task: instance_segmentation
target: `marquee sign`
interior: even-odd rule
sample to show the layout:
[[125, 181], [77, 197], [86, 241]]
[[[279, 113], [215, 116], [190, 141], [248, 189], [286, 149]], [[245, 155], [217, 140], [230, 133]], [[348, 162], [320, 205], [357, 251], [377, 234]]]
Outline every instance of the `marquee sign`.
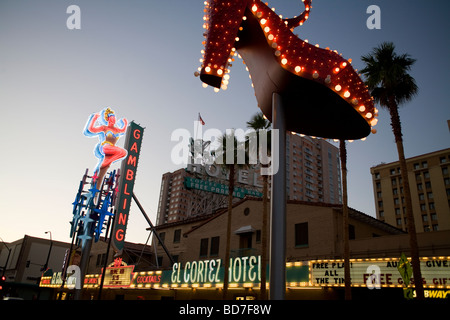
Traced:
[[106, 269], [104, 283], [104, 288], [113, 287], [126, 287], [130, 286], [133, 275], [134, 265], [129, 266], [119, 258], [118, 258], [108, 267]]
[[[381, 258], [379, 259], [363, 259], [351, 260], [350, 269], [351, 285], [355, 287], [374, 286], [378, 285], [381, 287], [403, 287], [403, 280], [397, 268], [400, 259], [392, 258]], [[344, 286], [344, 264], [343, 260], [316, 260], [310, 262], [310, 282], [312, 286]], [[450, 288], [450, 257], [435, 257], [433, 258], [421, 258], [421, 269], [423, 286], [427, 288]], [[410, 281], [414, 285], [414, 278]]]
[[[224, 271], [224, 263], [222, 259], [212, 259], [208, 260], [191, 261], [184, 263], [175, 263], [168, 275], [163, 272], [162, 279], [162, 287], [181, 288], [219, 288], [223, 287]], [[229, 288], [248, 288], [259, 287], [261, 280], [261, 256], [245, 256], [230, 258]], [[307, 263], [302, 262], [286, 263], [286, 278], [289, 285], [294, 287], [307, 286], [308, 284], [309, 267]]]
[[153, 271], [134, 273], [134, 278], [133, 276], [132, 284], [129, 286], [132, 288], [149, 288], [152, 286], [159, 286], [161, 283], [163, 279], [162, 278], [162, 272], [163, 271], [159, 270], [157, 271]]
[[[41, 287], [60, 288], [63, 284], [63, 272], [57, 272], [50, 276], [45, 276], [41, 277], [39, 286]], [[101, 279], [101, 275], [97, 274], [93, 274], [85, 276], [83, 288], [87, 288], [98, 287]], [[76, 276], [69, 276], [64, 283], [64, 287], [71, 289], [75, 288], [77, 281]]]
[[125, 148], [127, 151], [127, 158], [122, 162], [121, 171], [121, 175], [119, 183], [119, 196], [116, 202], [116, 213], [113, 232], [113, 239], [112, 243], [115, 249], [120, 254], [122, 251], [124, 246], [126, 230], [135, 180], [136, 173], [142, 141], [144, 128], [131, 121], [128, 128], [126, 137]]
[[[223, 264], [221, 259], [213, 259], [209, 260], [186, 262], [184, 266], [180, 263], [175, 263], [172, 269], [171, 280], [172, 284], [178, 285], [205, 284], [209, 284], [209, 285], [223, 282]], [[231, 283], [253, 283], [260, 282], [261, 260], [261, 256], [247, 256], [243, 257], [230, 258], [230, 268], [229, 279]]]

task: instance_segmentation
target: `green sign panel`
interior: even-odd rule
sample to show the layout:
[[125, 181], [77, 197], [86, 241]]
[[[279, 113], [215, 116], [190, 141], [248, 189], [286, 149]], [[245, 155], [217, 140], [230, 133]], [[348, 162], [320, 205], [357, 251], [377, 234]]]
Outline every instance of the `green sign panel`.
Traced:
[[[161, 281], [166, 283], [191, 286], [196, 284], [203, 285], [214, 285], [223, 283], [224, 275], [224, 263], [222, 259], [211, 259], [209, 260], [192, 261], [184, 263], [175, 263], [172, 268], [172, 271], [163, 271]], [[261, 271], [262, 265], [261, 260], [261, 256], [243, 256], [239, 257], [230, 258], [229, 271], [229, 283], [237, 287], [244, 287], [250, 285], [259, 285], [261, 281]], [[309, 280], [309, 269], [308, 265], [299, 264], [295, 265], [292, 264], [286, 267], [286, 281], [289, 283], [307, 283]], [[269, 277], [269, 265], [266, 265], [266, 273]]]
[[[210, 181], [194, 178], [189, 177], [185, 177], [184, 182], [186, 189], [195, 189], [224, 195], [228, 195], [229, 191], [228, 185], [216, 182]], [[258, 197], [262, 197], [262, 193], [255, 190], [251, 190], [239, 187], [234, 187], [233, 196], [239, 198], [243, 198], [247, 195]]]

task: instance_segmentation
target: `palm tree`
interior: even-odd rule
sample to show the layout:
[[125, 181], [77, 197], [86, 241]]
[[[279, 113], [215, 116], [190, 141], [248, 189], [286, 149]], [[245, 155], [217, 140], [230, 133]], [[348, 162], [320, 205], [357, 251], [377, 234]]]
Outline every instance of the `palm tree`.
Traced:
[[271, 125], [270, 121], [268, 121], [265, 117], [262, 112], [259, 112], [252, 116], [251, 120], [247, 122], [247, 127], [250, 128], [254, 129], [255, 131], [262, 130], [262, 129], [266, 130], [270, 129]]
[[344, 272], [345, 294], [345, 300], [351, 300], [351, 290], [350, 267], [349, 239], [349, 213], [348, 204], [347, 181], [347, 153], [346, 149], [345, 140], [341, 139], [340, 142], [340, 148], [341, 168], [342, 174], [343, 196], [343, 233], [344, 255]]
[[365, 82], [369, 89], [375, 101], [382, 107], [387, 109], [390, 114], [392, 130], [394, 134], [398, 152], [404, 193], [408, 232], [410, 236], [410, 245], [413, 274], [415, 281], [416, 294], [418, 299], [424, 299], [423, 287], [420, 266], [419, 253], [409, 185], [406, 163], [404, 151], [400, 118], [398, 110], [399, 105], [409, 101], [417, 94], [418, 88], [414, 78], [408, 74], [412, 66], [416, 60], [411, 58], [409, 54], [405, 54], [399, 55], [394, 52], [395, 48], [394, 44], [390, 42], [384, 42], [367, 55], [360, 57], [365, 64], [365, 68], [361, 72], [366, 78]]
[[[216, 163], [227, 168], [229, 171], [229, 190], [228, 197], [227, 220], [227, 234], [224, 267], [223, 299], [227, 298], [229, 279], [229, 268], [230, 258], [231, 236], [232, 206], [235, 178], [236, 167], [243, 167], [247, 161], [247, 156], [244, 145], [238, 141], [233, 132], [230, 134], [225, 134], [219, 138], [220, 145], [216, 151], [212, 153], [216, 158]], [[239, 152], [244, 152], [244, 159], [240, 156]], [[241, 163], [243, 159], [245, 163]]]
[[[263, 175], [263, 210], [262, 233], [262, 246], [261, 263], [262, 261], [261, 270], [261, 276], [260, 297], [263, 301], [267, 299], [266, 286], [266, 280], [267, 276], [266, 272], [267, 258], [267, 245], [268, 203], [268, 175]], [[265, 118], [261, 111], [253, 116], [251, 120], [247, 122], [247, 127], [253, 129], [254, 129], [258, 134], [260, 130], [267, 130], [271, 127], [271, 123]], [[270, 135], [268, 135], [268, 139], [267, 152], [270, 153]], [[258, 141], [258, 148], [259, 146], [259, 139]], [[266, 165], [260, 164], [264, 167]]]

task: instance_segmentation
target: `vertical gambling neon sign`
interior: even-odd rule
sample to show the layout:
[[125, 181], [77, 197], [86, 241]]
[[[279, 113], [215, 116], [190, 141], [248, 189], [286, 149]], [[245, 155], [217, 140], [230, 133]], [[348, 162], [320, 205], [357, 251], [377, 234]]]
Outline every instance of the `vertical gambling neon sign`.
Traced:
[[127, 157], [122, 163], [121, 170], [121, 174], [119, 182], [119, 195], [115, 205], [116, 211], [112, 238], [113, 238], [112, 244], [116, 251], [118, 251], [120, 255], [124, 246], [126, 230], [132, 197], [140, 151], [144, 128], [131, 121], [128, 127], [124, 149], [125, 148], [127, 152]]

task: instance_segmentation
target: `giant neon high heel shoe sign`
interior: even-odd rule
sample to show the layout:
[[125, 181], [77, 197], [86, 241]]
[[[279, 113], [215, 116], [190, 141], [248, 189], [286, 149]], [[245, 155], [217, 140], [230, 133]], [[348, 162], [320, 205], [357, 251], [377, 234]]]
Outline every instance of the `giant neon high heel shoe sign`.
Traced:
[[[349, 61], [341, 57], [337, 52], [311, 45], [293, 34], [292, 29], [302, 24], [308, 19], [311, 7], [311, 0], [303, 0], [305, 11], [295, 19], [283, 19], [259, 0], [206, 0], [204, 22], [206, 40], [204, 42], [205, 48], [199, 75], [203, 82], [216, 88], [221, 88], [229, 78], [229, 64], [238, 50], [249, 70], [259, 107], [267, 118], [272, 121], [273, 129], [279, 130], [279, 136], [273, 145], [279, 145], [279, 170], [272, 175], [271, 194], [270, 299], [283, 299], [286, 291], [286, 166], [284, 160], [286, 156], [286, 130], [320, 137], [349, 140], [363, 138], [375, 131], [372, 127], [377, 123], [377, 112], [367, 89]], [[224, 299], [227, 292], [224, 284]]]
[[272, 119], [272, 93], [279, 93], [282, 98], [286, 114], [286, 130], [320, 137], [342, 139], [360, 139], [377, 130], [371, 128], [377, 124], [377, 111], [365, 85], [351, 65], [351, 60], [344, 59], [336, 51], [320, 48], [300, 39], [292, 33], [293, 28], [302, 25], [309, 17], [311, 6], [311, 0], [303, 0], [305, 11], [298, 17], [291, 19], [282, 19], [271, 9], [259, 0], [205, 0], [204, 27], [206, 31], [205, 49], [200, 70], [200, 78], [203, 82], [216, 88], [223, 86], [223, 80], [228, 81], [229, 65], [238, 51], [248, 68], [253, 84], [258, 105], [268, 119]]

